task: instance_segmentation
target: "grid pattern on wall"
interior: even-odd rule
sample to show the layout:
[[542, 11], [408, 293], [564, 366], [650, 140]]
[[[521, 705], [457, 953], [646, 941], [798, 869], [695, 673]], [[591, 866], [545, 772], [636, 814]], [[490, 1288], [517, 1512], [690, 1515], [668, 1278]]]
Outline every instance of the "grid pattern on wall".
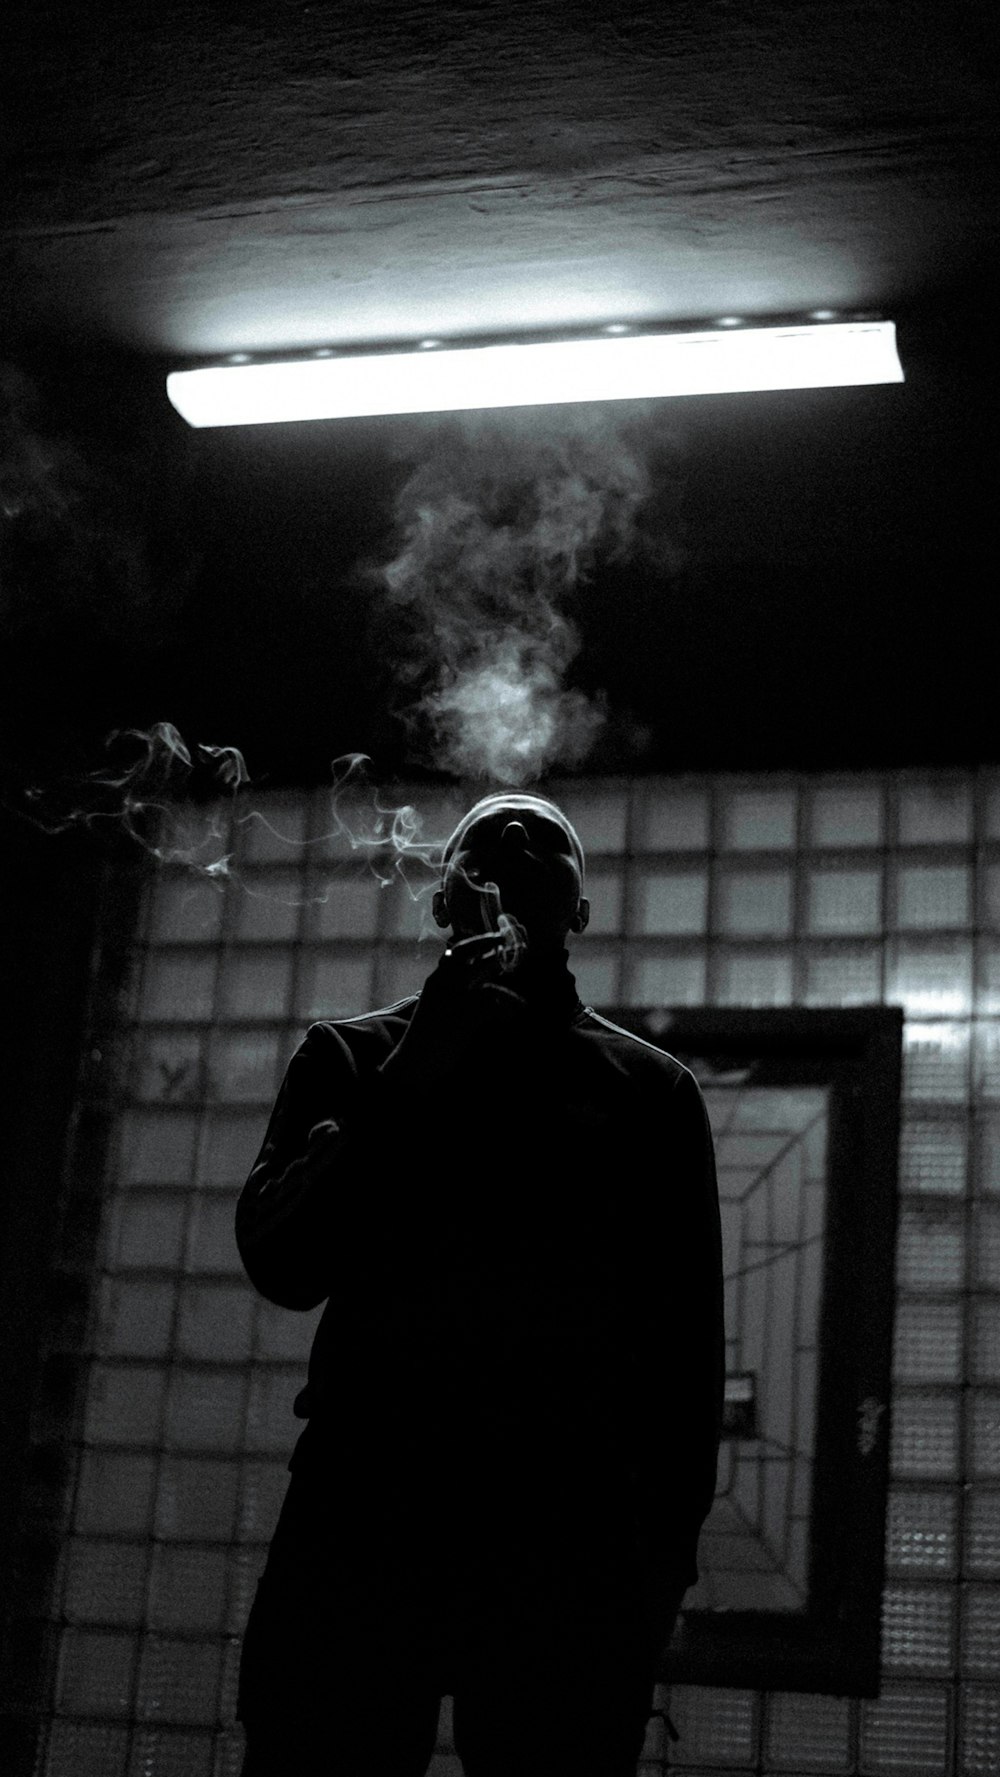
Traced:
[[[1000, 1138], [1000, 772], [575, 782], [555, 789], [586, 843], [594, 921], [574, 952], [580, 994], [594, 1006], [844, 1006], [886, 1001], [905, 1007], [904, 1111], [882, 1693], [876, 1701], [675, 1686], [667, 1701], [682, 1741], [670, 1750], [653, 1720], [644, 1754], [644, 1770], [850, 1773], [969, 1777], [1000, 1771]], [[288, 1056], [314, 1016], [357, 1013], [414, 991], [433, 962], [435, 938], [417, 939], [427, 910], [392, 872], [386, 888], [330, 828], [328, 796], [275, 797], [228, 836], [234, 875], [207, 880], [165, 868], [151, 884], [123, 1023], [120, 1098], [107, 1180], [99, 1281], [88, 1339], [89, 1380], [50, 1632], [58, 1645], [53, 1713], [39, 1744], [39, 1777], [218, 1777], [238, 1769], [241, 1743], [232, 1723], [238, 1639], [282, 1495], [295, 1424], [290, 1411], [317, 1316], [280, 1312], [256, 1297], [242, 1274], [233, 1239], [233, 1209]], [[426, 833], [446, 833], [459, 807], [454, 799], [419, 792]], [[445, 1703], [435, 1777], [456, 1772]]]

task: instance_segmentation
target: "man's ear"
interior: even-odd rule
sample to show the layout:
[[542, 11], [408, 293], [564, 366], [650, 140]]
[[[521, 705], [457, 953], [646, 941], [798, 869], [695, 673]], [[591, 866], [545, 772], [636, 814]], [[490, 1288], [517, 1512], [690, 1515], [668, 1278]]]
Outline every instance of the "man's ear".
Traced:
[[447, 908], [445, 895], [443, 889], [439, 889], [434, 892], [432, 900], [432, 914], [436, 924], [443, 929], [448, 929], [452, 923]]
[[590, 904], [587, 898], [581, 897], [577, 910], [571, 922], [571, 930], [576, 933], [581, 933], [588, 927], [590, 916]]

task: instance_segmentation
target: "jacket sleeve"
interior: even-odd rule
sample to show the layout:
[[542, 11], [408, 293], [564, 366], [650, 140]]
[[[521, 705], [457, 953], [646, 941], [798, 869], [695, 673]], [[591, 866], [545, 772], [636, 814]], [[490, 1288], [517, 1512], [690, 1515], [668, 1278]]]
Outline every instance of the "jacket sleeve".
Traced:
[[661, 1130], [647, 1279], [645, 1341], [647, 1425], [642, 1476], [647, 1531], [654, 1563], [683, 1589], [698, 1580], [697, 1547], [700, 1530], [714, 1499], [725, 1384], [724, 1286], [720, 1211], [713, 1141], [704, 1100], [694, 1076], [686, 1069], [673, 1086], [669, 1117]]
[[238, 1249], [251, 1283], [269, 1300], [288, 1309], [310, 1310], [330, 1294], [333, 1283], [333, 1254], [344, 1249], [365, 1214], [368, 1169], [362, 1161], [369, 1148], [379, 1077], [364, 1079], [349, 1047], [333, 1027], [314, 1024], [290, 1062], [271, 1115], [262, 1147], [237, 1203], [235, 1232]]

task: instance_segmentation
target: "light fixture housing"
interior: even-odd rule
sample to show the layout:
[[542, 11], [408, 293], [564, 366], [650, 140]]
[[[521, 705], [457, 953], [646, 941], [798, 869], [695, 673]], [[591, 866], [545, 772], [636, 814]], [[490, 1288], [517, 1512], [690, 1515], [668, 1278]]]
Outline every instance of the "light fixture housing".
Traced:
[[855, 319], [690, 330], [638, 329], [625, 333], [477, 341], [426, 349], [426, 342], [360, 352], [331, 348], [285, 357], [226, 363], [174, 371], [167, 376], [167, 394], [176, 411], [193, 427], [232, 426], [384, 415], [903, 382], [904, 377], [891, 320]]

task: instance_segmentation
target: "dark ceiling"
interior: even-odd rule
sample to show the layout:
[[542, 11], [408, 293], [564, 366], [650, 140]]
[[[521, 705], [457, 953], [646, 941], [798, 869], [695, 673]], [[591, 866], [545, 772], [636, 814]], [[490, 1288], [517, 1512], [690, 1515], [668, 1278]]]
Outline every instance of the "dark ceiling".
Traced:
[[192, 434], [167, 406], [163, 372], [200, 355], [587, 323], [862, 310], [898, 320], [904, 386], [662, 402], [647, 426], [649, 464], [668, 481], [678, 566], [598, 561], [568, 611], [582, 638], [572, 682], [607, 696], [610, 717], [590, 765], [609, 770], [746, 769], [964, 763], [996, 758], [989, 622], [995, 486], [996, 92], [993, 6], [909, 0], [712, 0], [651, 5], [240, 3], [205, 6], [17, 5], [5, 72], [5, 178], [0, 250], [6, 340], [3, 583], [7, 629], [4, 730], [8, 775], [16, 782], [87, 758], [110, 727], [169, 719], [190, 737], [241, 746], [258, 777], [321, 776], [332, 754], [360, 748], [386, 773], [421, 768], [401, 723], [392, 616], [357, 567], [387, 557], [396, 491], [437, 435], [434, 420], [386, 420]]

